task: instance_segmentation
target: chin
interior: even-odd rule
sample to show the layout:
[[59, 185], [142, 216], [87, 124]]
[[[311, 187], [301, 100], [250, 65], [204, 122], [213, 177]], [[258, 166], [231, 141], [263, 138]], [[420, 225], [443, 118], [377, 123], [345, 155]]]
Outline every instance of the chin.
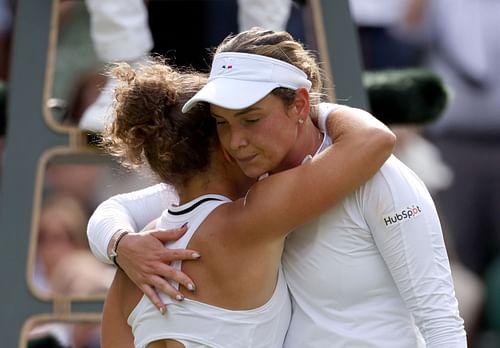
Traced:
[[277, 164], [269, 159], [259, 158], [248, 162], [236, 162], [246, 176], [251, 178], [258, 179], [263, 175], [270, 173]]
[[261, 168], [249, 167], [247, 168], [242, 168], [243, 173], [248, 177], [250, 178], [257, 179], [261, 177], [263, 175], [268, 173], [270, 171], [269, 170]]

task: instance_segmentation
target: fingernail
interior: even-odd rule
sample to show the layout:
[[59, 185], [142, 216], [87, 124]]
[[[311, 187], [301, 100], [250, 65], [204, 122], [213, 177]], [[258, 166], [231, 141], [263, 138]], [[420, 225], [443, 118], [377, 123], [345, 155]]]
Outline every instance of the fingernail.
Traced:
[[188, 290], [193, 291], [197, 290], [195, 289], [197, 288], [193, 285], [195, 284], [190, 283], [188, 284], [187, 285]]
[[197, 252], [193, 252], [192, 255], [193, 258], [197, 259], [201, 257], [201, 255]]
[[187, 221], [186, 223], [184, 223], [181, 227], [181, 229], [187, 227], [188, 223]]
[[159, 310], [162, 315], [164, 315], [166, 312], [166, 308], [164, 307], [160, 307]]
[[178, 301], [182, 301], [184, 298], [184, 296], [180, 294], [178, 294], [177, 293], [176, 298]]

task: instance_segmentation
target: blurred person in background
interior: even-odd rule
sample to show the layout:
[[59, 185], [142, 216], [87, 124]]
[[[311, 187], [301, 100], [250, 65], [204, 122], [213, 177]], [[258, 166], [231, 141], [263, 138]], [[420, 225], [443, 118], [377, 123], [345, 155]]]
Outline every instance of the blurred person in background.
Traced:
[[[90, 19], [90, 34], [97, 58], [104, 64], [126, 61], [133, 66], [140, 64], [148, 53], [154, 53], [168, 58], [172, 64], [180, 66], [191, 66], [200, 70], [209, 70], [209, 47], [213, 47], [229, 34], [242, 31], [257, 26], [279, 31], [291, 28], [295, 37], [303, 37], [302, 8], [304, 1], [282, 0], [250, 0], [184, 1], [124, 0], [84, 0]], [[102, 92], [76, 118], [69, 115], [80, 128], [95, 132], [100, 132], [109, 118], [111, 99], [111, 92], [116, 82], [112, 79], [107, 79], [103, 88], [101, 82], [89, 80], [89, 85], [83, 87], [93, 89], [97, 86]], [[170, 34], [182, 29], [186, 22], [190, 29], [181, 36]], [[165, 21], [165, 16], [170, 16], [171, 20]]]
[[[59, 295], [70, 295], [69, 285], [76, 284], [85, 284], [85, 288], [79, 289], [73, 287], [74, 295], [81, 295], [88, 287], [91, 279], [105, 275], [102, 266], [93, 269], [96, 273], [92, 278], [84, 276], [91, 271], [89, 262], [89, 268], [82, 272], [85, 267], [79, 267], [82, 263], [73, 262], [73, 255], [84, 252], [89, 253], [85, 230], [88, 218], [88, 212], [77, 198], [73, 196], [53, 193], [44, 199], [38, 223], [38, 231], [33, 279], [33, 283], [36, 289], [43, 294], [52, 297]], [[39, 325], [29, 332], [33, 343], [50, 339], [66, 347], [71, 343], [72, 326], [67, 324], [53, 322]], [[62, 270], [68, 267], [72, 269], [74, 279], [78, 279], [79, 283], [67, 281], [68, 277]]]
[[[87, 296], [100, 295], [104, 296], [109, 288], [113, 279], [115, 272], [115, 268], [109, 265], [103, 264], [96, 259], [89, 250], [78, 250], [63, 257], [54, 270], [52, 280], [53, 291], [55, 296], [79, 296], [83, 297]], [[76, 322], [68, 324], [69, 338], [69, 346], [73, 348], [100, 348], [100, 336], [101, 324], [97, 322]]]
[[349, 0], [350, 7], [352, 18], [357, 28], [359, 40], [362, 61], [364, 70], [374, 70], [389, 69], [413, 67], [419, 64], [420, 49], [419, 46], [412, 43], [399, 37], [395, 32], [401, 21], [406, 14], [412, 0]]
[[[89, 250], [82, 249], [64, 255], [55, 266], [50, 280], [54, 297], [63, 296], [80, 297], [99, 295], [104, 296], [110, 286], [115, 272], [115, 268], [104, 264], [96, 260]], [[78, 321], [76, 322], [48, 322], [37, 325], [29, 331], [29, 342], [28, 347], [43, 347], [100, 348], [100, 336], [101, 324], [97, 322], [91, 322]]]
[[88, 218], [87, 212], [78, 199], [67, 195], [56, 195], [48, 197], [44, 200], [40, 216], [36, 254], [36, 261], [34, 277], [34, 283], [37, 288], [44, 293], [53, 294], [52, 278], [53, 280], [53, 273], [61, 260], [66, 256], [76, 251], [88, 249], [88, 244], [86, 238], [86, 226]]
[[488, 0], [469, 1], [465, 0], [414, 0], [418, 12], [409, 16], [406, 27], [407, 33], [420, 42], [426, 49], [425, 65], [433, 69], [451, 89], [452, 95], [449, 105], [443, 116], [426, 128], [426, 136], [437, 145], [454, 172], [454, 183], [436, 196], [460, 257], [469, 268], [480, 274], [500, 249], [500, 221], [497, 216], [500, 209], [500, 97], [500, 65], [496, 62], [500, 52], [500, 41], [497, 34], [500, 29], [500, 2]]

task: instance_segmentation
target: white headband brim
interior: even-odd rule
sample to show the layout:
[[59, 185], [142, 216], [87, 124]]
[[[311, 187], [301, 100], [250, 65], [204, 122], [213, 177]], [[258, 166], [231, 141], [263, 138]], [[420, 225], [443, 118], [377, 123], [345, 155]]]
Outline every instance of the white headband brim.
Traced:
[[293, 89], [304, 88], [310, 90], [312, 84], [305, 73], [296, 67], [280, 60], [260, 55], [236, 52], [226, 52], [215, 55], [208, 83], [184, 105], [182, 111], [187, 113], [197, 102], [205, 102], [229, 109], [241, 109], [249, 107], [263, 98], [275, 88], [282, 87]]

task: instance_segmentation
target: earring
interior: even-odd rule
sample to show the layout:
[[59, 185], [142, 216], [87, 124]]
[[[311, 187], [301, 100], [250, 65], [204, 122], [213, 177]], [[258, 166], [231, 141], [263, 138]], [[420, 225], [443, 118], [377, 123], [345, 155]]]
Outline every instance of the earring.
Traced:
[[303, 119], [299, 119], [298, 122], [299, 124], [303, 124], [304, 122], [304, 120]]

